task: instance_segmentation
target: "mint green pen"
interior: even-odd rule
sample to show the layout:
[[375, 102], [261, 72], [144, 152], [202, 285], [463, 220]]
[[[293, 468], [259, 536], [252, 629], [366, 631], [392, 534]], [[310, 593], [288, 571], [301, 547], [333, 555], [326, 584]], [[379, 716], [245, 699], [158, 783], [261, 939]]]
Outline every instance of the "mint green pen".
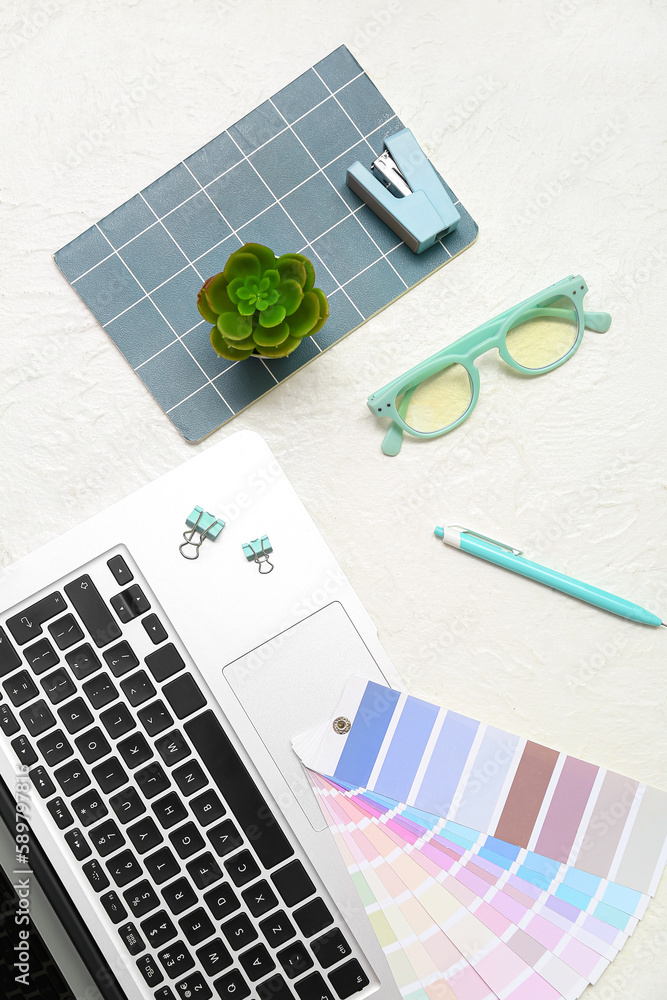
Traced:
[[446, 543], [478, 557], [612, 613], [630, 620], [653, 626], [667, 626], [660, 618], [640, 606], [605, 591], [523, 558], [522, 551], [463, 527], [456, 525], [445, 527], [436, 527], [434, 533]]

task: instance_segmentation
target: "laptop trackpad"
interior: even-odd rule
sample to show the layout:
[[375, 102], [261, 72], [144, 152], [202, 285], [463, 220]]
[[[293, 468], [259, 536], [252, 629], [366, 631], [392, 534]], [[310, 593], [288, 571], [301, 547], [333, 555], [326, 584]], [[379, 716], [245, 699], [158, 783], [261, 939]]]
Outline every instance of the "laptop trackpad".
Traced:
[[324, 830], [326, 825], [319, 806], [307, 782], [300, 762], [291, 747], [291, 738], [330, 719], [334, 712], [347, 680], [352, 675], [362, 676], [384, 684], [388, 682], [341, 604], [334, 602], [225, 667], [223, 673], [315, 830]]

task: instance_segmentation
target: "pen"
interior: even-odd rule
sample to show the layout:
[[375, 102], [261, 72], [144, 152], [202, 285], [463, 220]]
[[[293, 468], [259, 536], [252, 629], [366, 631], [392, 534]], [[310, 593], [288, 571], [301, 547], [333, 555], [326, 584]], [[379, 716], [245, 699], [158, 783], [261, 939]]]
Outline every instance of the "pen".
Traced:
[[478, 557], [600, 608], [630, 620], [653, 626], [667, 626], [660, 618], [638, 605], [605, 591], [523, 558], [521, 550], [457, 525], [445, 527], [436, 527], [434, 533], [446, 543]]

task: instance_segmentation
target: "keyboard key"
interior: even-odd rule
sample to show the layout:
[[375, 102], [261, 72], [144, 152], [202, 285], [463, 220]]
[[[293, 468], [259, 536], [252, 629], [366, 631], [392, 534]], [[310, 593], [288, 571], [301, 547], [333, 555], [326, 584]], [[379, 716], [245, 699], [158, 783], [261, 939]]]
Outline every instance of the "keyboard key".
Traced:
[[61, 593], [54, 592], [8, 619], [6, 623], [8, 628], [16, 642], [21, 645], [42, 634], [41, 624], [65, 610], [66, 605]]
[[84, 837], [83, 833], [77, 828], [66, 833], [64, 838], [71, 850], [74, 856], [78, 860], [82, 860], [92, 854], [91, 849]]
[[39, 766], [32, 769], [29, 773], [30, 780], [42, 799], [47, 798], [55, 793], [56, 789], [48, 773], [44, 767]]
[[248, 835], [263, 865], [267, 868], [272, 868], [293, 854], [293, 849], [261, 793], [213, 712], [209, 710], [185, 723], [184, 727], [198, 754], [225, 799], [241, 828]]
[[188, 673], [184, 673], [175, 680], [165, 685], [162, 693], [167, 699], [177, 717], [182, 720], [206, 705], [206, 699], [193, 677]]
[[112, 890], [99, 898], [107, 914], [114, 924], [119, 923], [127, 917], [127, 912], [122, 902], [115, 891]]
[[111, 605], [116, 612], [121, 622], [126, 624], [150, 609], [150, 603], [137, 583], [111, 598]]
[[260, 928], [270, 946], [275, 948], [295, 937], [296, 932], [293, 926], [283, 910], [279, 910], [278, 912], [260, 922]]
[[193, 794], [206, 784], [208, 780], [198, 762], [193, 759], [185, 764], [175, 769], [172, 776], [183, 794], [188, 797]]
[[323, 929], [333, 923], [333, 917], [324, 903], [321, 899], [317, 898], [301, 907], [293, 913], [293, 917], [297, 924], [302, 934], [306, 937], [310, 937]]
[[216, 920], [221, 920], [228, 916], [239, 908], [241, 904], [229, 884], [225, 883], [204, 894], [204, 899], [212, 914]]
[[122, 555], [118, 554], [110, 558], [107, 562], [109, 568], [116, 581], [120, 586], [124, 586], [129, 583], [134, 579], [133, 575]]
[[163, 828], [168, 829], [187, 818], [187, 812], [177, 793], [173, 792], [152, 803], [152, 807], [158, 820]]
[[240, 972], [236, 969], [216, 980], [213, 984], [219, 997], [225, 1000], [244, 1000], [251, 992], [250, 988]]
[[194, 966], [195, 962], [186, 945], [182, 941], [178, 941], [158, 953], [158, 957], [170, 979], [174, 979], [186, 972]]
[[59, 658], [53, 647], [47, 638], [44, 638], [30, 646], [25, 648], [23, 652], [27, 662], [35, 674], [40, 674], [54, 666], [59, 662]]
[[19, 730], [20, 726], [8, 705], [0, 705], [0, 728], [5, 736], [11, 736]]
[[147, 701], [155, 696], [156, 690], [145, 671], [138, 671], [121, 682], [120, 686], [130, 704], [135, 707]]
[[109, 819], [99, 825], [90, 831], [88, 835], [93, 845], [96, 849], [100, 856], [105, 857], [121, 847], [125, 844], [125, 840], [117, 825], [113, 820]]
[[69, 797], [82, 790], [90, 784], [90, 779], [79, 760], [74, 759], [55, 771], [54, 775], [63, 792]]
[[140, 854], [143, 854], [159, 845], [163, 839], [162, 835], [152, 818], [147, 816], [135, 824], [127, 829], [127, 834], [135, 848]]
[[103, 656], [112, 673], [117, 677], [138, 666], [139, 660], [127, 641], [124, 640], [103, 652]]
[[137, 767], [152, 757], [152, 749], [140, 732], [137, 732], [117, 744], [117, 749], [121, 755], [127, 766], [132, 769]]
[[156, 614], [151, 614], [142, 619], [142, 624], [147, 634], [154, 645], [158, 645], [167, 638], [167, 633]]
[[177, 931], [166, 911], [160, 910], [143, 921], [141, 925], [142, 930], [151, 946], [155, 948], [160, 947], [177, 936]]
[[89, 789], [76, 799], [72, 800], [71, 805], [72, 809], [79, 819], [83, 826], [87, 827], [98, 821], [108, 814], [108, 810], [104, 802], [98, 792], [93, 789]]
[[369, 980], [362, 968], [360, 964], [356, 959], [353, 959], [339, 968], [329, 973], [329, 978], [340, 1000], [346, 1000], [346, 998], [362, 990], [369, 984]]
[[166, 774], [160, 764], [156, 760], [146, 767], [136, 773], [135, 778], [142, 792], [146, 798], [150, 799], [159, 794], [170, 786], [170, 782]]
[[121, 703], [101, 713], [100, 719], [112, 739], [116, 740], [128, 732], [135, 728], [136, 724], [126, 705]]
[[143, 708], [137, 713], [140, 721], [146, 730], [149, 736], [154, 736], [168, 728], [173, 724], [173, 719], [163, 702], [157, 701]]
[[93, 673], [97, 670], [101, 668], [101, 662], [97, 655], [89, 643], [86, 643], [76, 649], [66, 653], [65, 659], [75, 677], [81, 680]]
[[191, 907], [197, 902], [197, 898], [189, 882], [184, 878], [180, 878], [175, 881], [161, 890], [164, 899], [172, 913], [178, 914]]
[[23, 670], [3, 682], [3, 686], [14, 706], [19, 707], [37, 696], [38, 690], [27, 670]]
[[242, 896], [245, 902], [253, 916], [258, 917], [269, 911], [278, 905], [278, 900], [270, 887], [266, 881], [262, 880], [252, 887], [243, 891]]
[[72, 815], [64, 801], [61, 797], [56, 797], [50, 801], [47, 805], [48, 810], [56, 823], [59, 829], [65, 829], [74, 822]]
[[95, 727], [74, 741], [84, 760], [88, 763], [93, 763], [108, 754], [111, 750], [110, 745], [99, 727]]
[[175, 988], [178, 996], [184, 1000], [189, 1000], [189, 998], [197, 998], [197, 1000], [210, 1000], [213, 994], [200, 973], [196, 972], [176, 984]]
[[275, 969], [276, 965], [265, 946], [260, 943], [239, 956], [239, 960], [249, 979], [254, 982], [262, 978]]
[[170, 766], [178, 762], [190, 754], [190, 749], [180, 732], [175, 730], [157, 740], [155, 746], [166, 764]]
[[40, 682], [50, 701], [54, 704], [58, 704], [76, 693], [76, 687], [69, 674], [65, 669], [61, 667], [44, 677]]
[[144, 880], [125, 892], [123, 896], [132, 913], [136, 917], [140, 917], [154, 909], [159, 905], [159, 900], [154, 890], [148, 881]]
[[277, 954], [277, 957], [281, 964], [287, 976], [291, 979], [295, 978], [305, 971], [312, 967], [314, 963], [304, 944], [298, 941], [294, 942]]
[[0, 626], [0, 677], [4, 676], [9, 673], [21, 665], [21, 660], [18, 654], [12, 645], [5, 631]]
[[146, 808], [143, 802], [134, 788], [128, 787], [127, 789], [110, 797], [109, 801], [116, 814], [124, 825], [133, 819], [145, 812]]
[[101, 673], [85, 683], [83, 689], [86, 695], [95, 709], [99, 709], [114, 700], [118, 697], [118, 693], [108, 674]]
[[137, 960], [137, 966], [147, 984], [152, 987], [164, 981], [164, 977], [152, 955], [148, 954]]
[[97, 647], [102, 648], [121, 636], [121, 629], [113, 618], [106, 604], [102, 598], [89, 575], [85, 574], [71, 583], [65, 586], [65, 591], [72, 604], [79, 615]]
[[205, 845], [204, 840], [193, 822], [189, 822], [175, 831], [169, 834], [169, 838], [180, 859], [187, 859], [202, 849]]
[[245, 850], [238, 853], [225, 863], [225, 867], [236, 886], [242, 886], [256, 878], [260, 874], [260, 870], [256, 862], [249, 851]]
[[305, 899], [316, 891], [315, 886], [300, 861], [294, 860], [271, 876], [273, 882], [284, 902], [291, 907]]
[[122, 887], [140, 877], [143, 873], [142, 869], [131, 851], [125, 850], [106, 863], [106, 867], [117, 885]]
[[57, 730], [38, 740], [37, 745], [39, 751], [49, 766], [54, 767], [73, 754], [73, 750], [70, 744], [62, 730]]
[[60, 650], [68, 649], [76, 643], [80, 641], [84, 638], [84, 634], [74, 616], [70, 614], [67, 614], [49, 625], [48, 629], [57, 645]]
[[205, 945], [196, 952], [197, 957], [207, 975], [212, 977], [232, 965], [233, 961], [232, 957], [220, 938], [216, 938]]
[[20, 716], [29, 732], [32, 737], [38, 736], [50, 728], [55, 724], [55, 719], [48, 706], [45, 701], [41, 699], [20, 712]]
[[320, 964], [325, 969], [351, 954], [352, 950], [350, 946], [339, 929], [335, 928], [311, 942], [311, 947]]
[[85, 728], [93, 722], [93, 717], [88, 707], [82, 698], [78, 697], [73, 700], [58, 710], [58, 714], [61, 720], [70, 734], [73, 734]]
[[155, 1000], [176, 1000], [175, 996], [173, 992], [169, 986], [165, 986], [156, 991], [154, 995]]
[[109, 887], [110, 883], [101, 865], [96, 859], [95, 858], [83, 865], [82, 869], [89, 882], [96, 892], [100, 892]]
[[185, 662], [176, 648], [173, 643], [170, 643], [149, 654], [145, 658], [145, 662], [156, 681], [161, 682], [181, 670], [185, 667]]
[[38, 757], [27, 737], [22, 734], [14, 739], [11, 744], [21, 764], [28, 767], [37, 762]]
[[190, 806], [201, 826], [207, 826], [225, 813], [225, 809], [215, 791], [210, 789], [190, 802]]
[[128, 778], [126, 773], [119, 761], [115, 758], [111, 758], [98, 766], [92, 770], [93, 777], [105, 794], [108, 794], [126, 783]]
[[144, 859], [144, 863], [148, 871], [153, 878], [154, 882], [159, 885], [167, 881], [180, 872], [180, 866], [169, 848], [164, 847]]
[[243, 838], [232, 821], [228, 819], [208, 831], [207, 836], [216, 852], [221, 857], [226, 855], [235, 850], [243, 844]]
[[222, 876], [222, 871], [210, 852], [206, 852], [194, 861], [187, 864], [186, 868], [197, 888], [202, 889], [207, 887], [218, 881]]
[[186, 938], [191, 945], [197, 945], [211, 936], [215, 933], [215, 928], [204, 909], [200, 907], [190, 913], [179, 921], [179, 925]]
[[258, 935], [257, 931], [245, 913], [240, 913], [221, 925], [221, 929], [226, 938], [233, 950], [237, 951], [249, 944], [257, 939]]
[[[276, 975], [267, 980], [256, 987], [257, 993], [259, 1000], [294, 1000], [294, 996], [282, 976]], [[312, 1000], [321, 1000], [318, 996]]]
[[335, 1000], [335, 995], [331, 988], [325, 981], [319, 972], [314, 972], [294, 985], [300, 1000]]
[[145, 944], [133, 923], [127, 923], [118, 928], [119, 934], [128, 951], [132, 955], [140, 954], [145, 948]]

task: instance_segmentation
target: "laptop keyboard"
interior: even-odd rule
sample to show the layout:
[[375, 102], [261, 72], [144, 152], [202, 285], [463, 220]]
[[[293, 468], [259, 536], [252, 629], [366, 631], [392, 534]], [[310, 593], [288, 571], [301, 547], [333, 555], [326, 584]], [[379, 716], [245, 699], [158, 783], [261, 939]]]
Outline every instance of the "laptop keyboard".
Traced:
[[160, 1000], [224, 998], [238, 1000], [344, 1000], [370, 985], [355, 944], [341, 927], [334, 908], [297, 854], [295, 847], [234, 747], [210, 694], [136, 566], [120, 552], [95, 562], [0, 624], [0, 733], [18, 762], [28, 768], [33, 788], [43, 803], [55, 837], [61, 837], [87, 891], [95, 893], [104, 919], [144, 996]]

